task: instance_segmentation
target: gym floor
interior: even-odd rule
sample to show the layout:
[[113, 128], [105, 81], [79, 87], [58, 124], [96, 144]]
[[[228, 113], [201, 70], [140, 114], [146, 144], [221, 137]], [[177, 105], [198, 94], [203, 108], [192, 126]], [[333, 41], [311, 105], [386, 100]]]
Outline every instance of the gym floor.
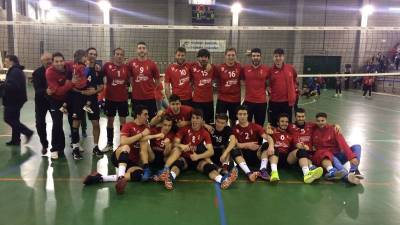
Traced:
[[[351, 186], [342, 182], [335, 183], [324, 181], [320, 181], [310, 185], [303, 184], [300, 170], [280, 170], [281, 182], [275, 186], [261, 181], [250, 185], [242, 174], [239, 179], [230, 189], [221, 191], [213, 182], [203, 175], [195, 172], [188, 172], [179, 177], [172, 192], [165, 190], [161, 184], [151, 183], [129, 183], [124, 196], [116, 195], [113, 182], [84, 187], [82, 183], [83, 178], [93, 170], [115, 172], [108, 160], [109, 156], [99, 160], [91, 154], [92, 145], [91, 126], [88, 122], [88, 137], [82, 139], [82, 146], [87, 149], [82, 161], [74, 161], [71, 156], [71, 149], [66, 148], [66, 158], [52, 162], [49, 158], [40, 156], [41, 146], [36, 134], [29, 144], [21, 147], [8, 147], [4, 144], [10, 139], [11, 129], [3, 122], [0, 127], [0, 224], [18, 225], [33, 224], [43, 225], [84, 224], [102, 224], [181, 225], [227, 225], [304, 224], [389, 225], [399, 224], [400, 218], [400, 176], [398, 172], [400, 156], [399, 140], [400, 126], [400, 97], [374, 94], [371, 100], [363, 98], [360, 92], [344, 92], [342, 97], [334, 98], [332, 91], [323, 91], [319, 99], [300, 99], [300, 106], [306, 109], [309, 120], [314, 120], [314, 114], [321, 111], [328, 112], [328, 122], [340, 124], [344, 135], [350, 144], [360, 143], [362, 147], [361, 173], [366, 177], [360, 186]], [[30, 99], [23, 108], [21, 120], [33, 130], [35, 126], [33, 94], [32, 87], [29, 87]], [[104, 147], [106, 136], [104, 131], [106, 120], [102, 117], [101, 122], [102, 129], [100, 147]], [[69, 128], [65, 118], [66, 141], [69, 147]], [[48, 133], [51, 134], [51, 119], [48, 114]]]

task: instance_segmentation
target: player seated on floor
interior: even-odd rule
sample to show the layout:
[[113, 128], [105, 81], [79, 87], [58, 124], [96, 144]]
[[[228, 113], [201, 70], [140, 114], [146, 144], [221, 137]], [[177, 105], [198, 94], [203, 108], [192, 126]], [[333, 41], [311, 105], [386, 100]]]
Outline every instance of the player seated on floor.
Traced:
[[222, 175], [217, 171], [217, 167], [209, 162], [209, 158], [213, 155], [214, 152], [210, 135], [203, 126], [203, 114], [201, 110], [194, 109], [192, 114], [191, 121], [191, 125], [181, 128], [176, 135], [174, 142], [174, 148], [170, 156], [167, 160], [164, 171], [160, 176], [160, 179], [164, 181], [164, 185], [168, 190], [173, 189], [173, 182], [180, 173], [189, 169], [196, 170], [205, 174], [211, 179], [220, 184], [221, 189], [227, 189], [237, 178], [237, 174], [229, 173], [226, 175]]
[[[329, 180], [338, 180], [342, 178], [350, 183], [355, 184], [360, 184], [360, 180], [354, 173], [358, 170], [359, 160], [360, 154], [357, 155], [351, 150], [341, 133], [336, 132], [334, 127], [327, 124], [327, 113], [318, 113], [316, 116], [316, 122], [319, 127], [314, 130], [312, 138], [313, 146], [316, 150], [312, 160], [315, 165], [322, 166], [327, 172], [325, 178]], [[342, 163], [345, 162], [350, 161], [351, 168], [349, 173], [344, 167], [339, 170], [333, 167], [334, 157], [338, 158]], [[357, 151], [359, 153], [362, 151]]]
[[[274, 182], [279, 180], [279, 175], [277, 169], [277, 160], [274, 156], [274, 144], [273, 140], [264, 130], [260, 125], [248, 121], [248, 111], [246, 106], [243, 105], [238, 107], [237, 112], [238, 124], [233, 129], [233, 133], [237, 141], [236, 146], [230, 153], [231, 156], [244, 172], [247, 176], [250, 182], [255, 182], [258, 176], [265, 180], [269, 180]], [[270, 158], [272, 171], [271, 176], [266, 171], [268, 160]], [[258, 167], [260, 164], [259, 171], [251, 172], [249, 166], [253, 168]], [[267, 142], [262, 143], [263, 140]]]
[[229, 171], [236, 170], [233, 172], [237, 173], [237, 169], [234, 165], [233, 161], [230, 160], [230, 156], [229, 152], [236, 146], [236, 138], [232, 133], [232, 129], [228, 125], [228, 116], [225, 114], [216, 114], [215, 119], [215, 124], [211, 125], [206, 124], [204, 125], [211, 135], [214, 151], [214, 155], [210, 158], [212, 163], [218, 166], [221, 170], [221, 174], [228, 174]]
[[174, 122], [173, 127], [173, 131], [177, 131], [177, 129], [190, 125], [191, 114], [193, 110], [191, 106], [182, 105], [179, 96], [172, 94], [169, 99], [169, 106], [166, 110], [162, 110], [158, 112], [156, 116], [150, 121], [150, 125], [156, 125], [162, 121], [163, 116], [169, 116], [173, 121]]
[[135, 110], [136, 117], [133, 121], [124, 124], [121, 130], [120, 145], [111, 155], [111, 161], [114, 167], [118, 168], [118, 173], [114, 175], [103, 176], [101, 173], [95, 172], [86, 177], [83, 184], [88, 185], [104, 182], [116, 181], [116, 192], [119, 194], [123, 194], [128, 181], [142, 181], [143, 177], [144, 169], [148, 168], [148, 162], [147, 165], [143, 162], [143, 155], [141, 149], [149, 150], [147, 147], [149, 138], [143, 139], [151, 133], [147, 125], [148, 116], [148, 111], [146, 107], [141, 105], [138, 105]]
[[309, 161], [310, 156], [309, 152], [312, 151], [308, 146], [301, 142], [297, 136], [291, 135], [288, 131], [289, 120], [289, 116], [283, 113], [278, 116], [278, 127], [273, 129], [272, 137], [274, 141], [275, 157], [278, 157], [278, 167], [284, 167], [284, 165], [293, 165], [297, 163], [302, 170], [304, 177], [304, 183], [311, 183], [315, 180], [319, 179], [323, 173], [323, 169], [320, 167], [310, 170], [311, 163]]

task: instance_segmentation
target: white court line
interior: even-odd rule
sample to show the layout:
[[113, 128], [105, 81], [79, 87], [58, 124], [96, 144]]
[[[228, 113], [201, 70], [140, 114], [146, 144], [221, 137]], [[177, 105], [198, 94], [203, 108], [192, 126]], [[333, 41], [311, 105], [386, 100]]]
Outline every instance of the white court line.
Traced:
[[314, 99], [310, 102], [308, 102], [299, 104], [297, 104], [301, 106], [304, 105], [312, 104], [318, 101], [315, 99]]

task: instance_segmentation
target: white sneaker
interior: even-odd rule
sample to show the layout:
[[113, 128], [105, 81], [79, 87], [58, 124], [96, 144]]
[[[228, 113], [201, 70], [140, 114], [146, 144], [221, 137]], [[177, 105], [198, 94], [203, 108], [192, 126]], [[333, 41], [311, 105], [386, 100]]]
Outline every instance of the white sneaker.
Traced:
[[339, 94], [335, 94], [334, 97], [337, 97], [338, 95]]
[[52, 152], [51, 153], [51, 159], [58, 159], [58, 152], [56, 151]]
[[113, 151], [113, 145], [107, 144], [105, 148], [101, 149], [100, 151], [104, 153], [106, 152]]

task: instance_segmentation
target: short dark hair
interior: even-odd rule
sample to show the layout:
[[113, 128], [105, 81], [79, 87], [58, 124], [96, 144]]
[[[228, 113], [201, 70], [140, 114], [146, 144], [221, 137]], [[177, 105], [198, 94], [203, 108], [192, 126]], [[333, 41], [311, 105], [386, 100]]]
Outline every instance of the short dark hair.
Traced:
[[56, 52], [52, 54], [52, 60], [53, 62], [55, 57], [61, 57], [64, 61], [65, 59], [65, 58], [62, 53], [58, 52]]
[[74, 56], [74, 62], [76, 63], [80, 62], [81, 59], [85, 56], [86, 56], [87, 52], [86, 51], [82, 49], [79, 49], [75, 51]]
[[236, 48], [232, 47], [229, 48], [228, 47], [225, 51], [225, 55], [230, 51], [234, 51], [236, 55], [237, 51]]
[[86, 51], [86, 53], [89, 53], [90, 50], [95, 50], [97, 53], [97, 49], [93, 47], [89, 47]]
[[219, 114], [216, 114], [215, 117], [216, 120], [219, 119], [223, 120], [228, 121], [228, 119], [229, 119], [227, 115], [223, 113]]
[[147, 110], [148, 112], [148, 108], [146, 106], [142, 105], [138, 105], [134, 107], [135, 117], [136, 119], [137, 117], [137, 116], [142, 114], [144, 110]]
[[147, 44], [143, 41], [139, 41], [141, 42], [138, 42], [136, 46], [143, 45], [147, 46]]
[[282, 113], [278, 115], [277, 121], [278, 121], [282, 118], [288, 118], [289, 120], [289, 115], [286, 113]]
[[251, 48], [251, 53], [259, 53], [261, 56], [261, 49], [259, 48], [253, 48], [252, 50]]
[[175, 53], [179, 52], [186, 53], [186, 48], [182, 47], [178, 47], [175, 52]]
[[315, 117], [317, 118], [322, 117], [327, 118], [327, 114], [323, 112], [318, 112], [320, 113], [317, 113]]
[[197, 53], [197, 57], [206, 57], [210, 58], [210, 52], [206, 49], [200, 49]]
[[173, 94], [169, 97], [168, 101], [169, 99], [169, 102], [173, 102], [178, 101], [180, 102], [181, 100], [179, 96], [175, 94]]
[[122, 47], [118, 47], [116, 48], [112, 51], [114, 56], [115, 54], [115, 52], [119, 50], [123, 51], [124, 52], [125, 52], [124, 49], [120, 48]]
[[162, 121], [169, 121], [173, 122], [174, 121], [172, 117], [168, 116], [164, 116]]
[[295, 113], [305, 113], [306, 112], [304, 108], [297, 108], [295, 111]]
[[14, 63], [12, 64], [19, 65], [20, 64], [19, 61], [18, 57], [15, 55], [10, 55], [12, 54], [8, 55], [4, 58], [6, 58], [10, 61]]
[[241, 105], [237, 107], [236, 112], [236, 113], [240, 110], [244, 110], [248, 112], [248, 107], [245, 105]]
[[280, 48], [276, 48], [273, 53], [274, 54], [284, 55], [284, 49]]
[[203, 111], [200, 109], [194, 109], [192, 112], [192, 116], [198, 116], [202, 118], [203, 118]]

